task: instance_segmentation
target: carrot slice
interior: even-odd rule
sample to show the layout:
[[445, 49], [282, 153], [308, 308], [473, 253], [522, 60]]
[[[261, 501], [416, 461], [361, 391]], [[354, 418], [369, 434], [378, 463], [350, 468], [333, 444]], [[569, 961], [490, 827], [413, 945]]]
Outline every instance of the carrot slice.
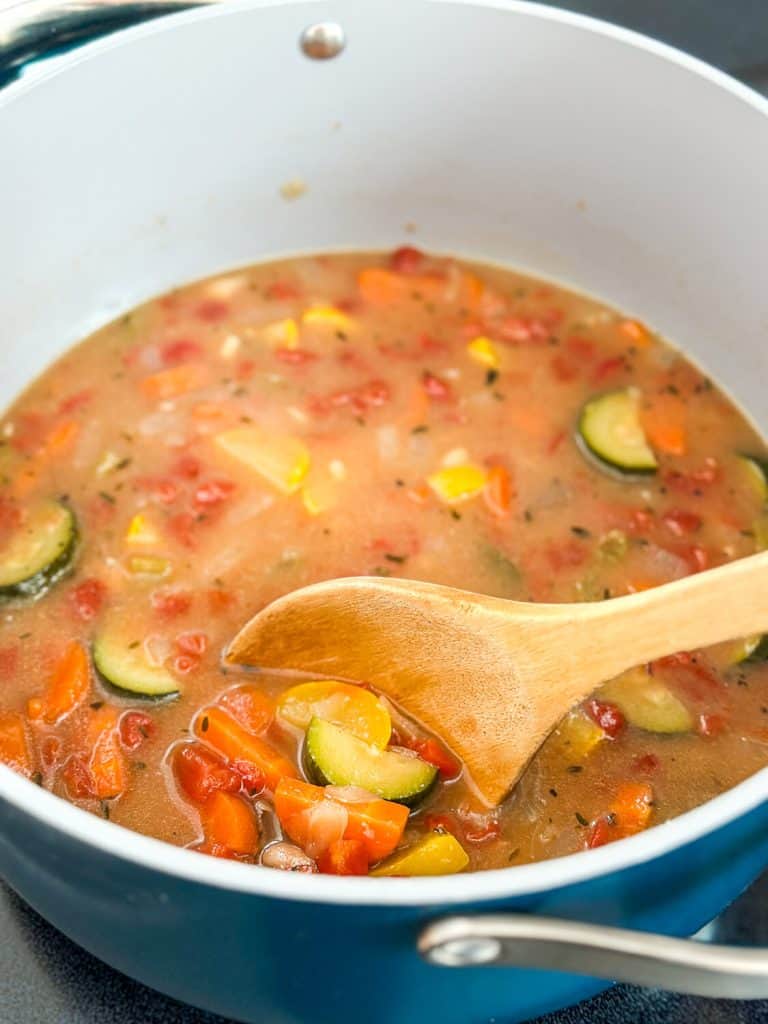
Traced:
[[587, 847], [593, 848], [634, 835], [644, 830], [649, 826], [653, 808], [653, 789], [648, 783], [626, 782], [619, 786], [608, 813], [599, 817], [593, 824], [587, 839]]
[[647, 328], [639, 321], [630, 319], [626, 319], [619, 324], [619, 328], [622, 333], [627, 336], [636, 347], [647, 347], [651, 341], [651, 335]]
[[687, 450], [686, 409], [685, 404], [679, 397], [669, 394], [661, 394], [654, 396], [651, 406], [641, 410], [641, 422], [649, 442], [656, 449], [666, 454], [678, 456], [684, 455]]
[[141, 390], [147, 398], [157, 401], [169, 399], [197, 390], [203, 387], [207, 381], [208, 374], [204, 364], [196, 363], [186, 363], [156, 373], [144, 378], [141, 383]]
[[252, 808], [240, 797], [234, 794], [217, 790], [204, 804], [200, 814], [206, 841], [213, 846], [219, 845], [236, 854], [251, 855], [256, 852], [259, 841], [259, 833], [256, 818]]
[[358, 275], [358, 290], [364, 301], [377, 306], [389, 306], [417, 294], [423, 298], [438, 298], [446, 283], [443, 277], [435, 274], [413, 275], [402, 275], [386, 269], [374, 267], [362, 270]]
[[486, 505], [494, 516], [499, 519], [508, 517], [510, 512], [514, 493], [511, 475], [505, 467], [501, 465], [491, 466], [487, 474], [485, 489], [483, 495]]
[[89, 768], [93, 778], [95, 795], [100, 799], [110, 799], [118, 796], [124, 791], [126, 783], [126, 767], [121, 747], [118, 726], [120, 713], [116, 708], [106, 705], [94, 711], [88, 724], [87, 735], [91, 752], [89, 760]]
[[277, 750], [243, 727], [224, 710], [215, 706], [210, 706], [202, 711], [195, 720], [194, 729], [196, 735], [221, 753], [230, 761], [243, 761], [255, 765], [264, 777], [267, 789], [274, 790], [283, 778], [297, 779], [297, 771], [293, 764]]
[[14, 712], [0, 712], [0, 762], [29, 777], [33, 771], [33, 759], [27, 738], [24, 720], [21, 714]]
[[254, 685], [243, 685], [227, 692], [220, 698], [220, 702], [230, 715], [234, 718], [246, 729], [255, 734], [260, 734], [266, 731], [272, 723], [275, 713], [275, 705], [271, 698]]
[[90, 672], [88, 655], [83, 645], [77, 641], [71, 641], [68, 645], [55, 667], [53, 675], [42, 697], [31, 698], [28, 702], [28, 714], [31, 719], [41, 719], [47, 724], [53, 724], [70, 712], [84, 700], [90, 690]]
[[343, 839], [333, 842], [325, 852], [319, 856], [317, 863], [321, 873], [349, 876], [362, 876], [368, 874], [368, 856], [365, 843], [360, 840]]
[[[400, 804], [373, 797], [369, 800], [351, 802], [335, 801], [343, 806], [348, 814], [348, 822], [343, 838], [362, 841], [365, 845], [369, 863], [378, 861], [393, 851], [401, 840], [409, 814], [408, 808]], [[276, 788], [274, 798], [275, 810], [286, 833], [296, 842], [301, 842], [304, 813], [315, 804], [331, 798], [323, 787], [314, 786], [294, 778], [284, 778]]]

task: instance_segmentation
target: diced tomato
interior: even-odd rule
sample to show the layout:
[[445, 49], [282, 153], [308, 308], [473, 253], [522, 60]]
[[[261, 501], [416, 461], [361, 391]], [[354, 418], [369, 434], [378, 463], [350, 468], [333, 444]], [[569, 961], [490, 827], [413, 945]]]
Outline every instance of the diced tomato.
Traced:
[[100, 580], [93, 578], [88, 578], [76, 586], [69, 594], [70, 602], [75, 613], [83, 622], [90, 622], [98, 615], [107, 597], [108, 592], [105, 584]]
[[156, 590], [151, 594], [150, 601], [153, 609], [160, 615], [166, 618], [173, 618], [184, 614], [189, 611], [192, 605], [192, 595], [185, 591], [177, 590]]
[[512, 316], [503, 319], [498, 328], [498, 336], [505, 341], [524, 343], [528, 342], [541, 343], [546, 342], [551, 334], [551, 328], [555, 324], [550, 318], [549, 323], [545, 318]]
[[638, 757], [634, 761], [634, 767], [641, 772], [651, 774], [658, 770], [661, 763], [659, 758], [654, 753], [649, 753]]
[[182, 338], [169, 342], [162, 346], [161, 351], [161, 358], [164, 364], [170, 366], [175, 365], [199, 358], [203, 355], [203, 349], [201, 345], [194, 341]]
[[415, 739], [407, 745], [418, 753], [421, 758], [438, 769], [444, 781], [456, 779], [461, 773], [461, 763], [436, 739], [430, 737]]
[[591, 359], [594, 355], [594, 351], [595, 347], [593, 342], [587, 339], [577, 336], [571, 336], [566, 340], [565, 345], [568, 351], [585, 361]]
[[179, 651], [197, 657], [201, 657], [208, 650], [208, 638], [206, 634], [201, 632], [185, 632], [176, 637], [175, 644]]
[[286, 301], [298, 299], [300, 295], [300, 290], [295, 284], [285, 281], [276, 281], [268, 285], [265, 290], [266, 297], [271, 300], [278, 301]]
[[83, 799], [94, 798], [96, 794], [96, 783], [85, 756], [80, 754], [70, 756], [64, 765], [61, 775], [69, 796], [74, 799]]
[[683, 509], [672, 508], [661, 515], [661, 519], [664, 525], [674, 534], [679, 537], [698, 531], [702, 525], [702, 521], [700, 517], [694, 513]]
[[710, 556], [708, 551], [699, 545], [682, 544], [684, 545], [666, 546], [672, 553], [683, 560], [688, 566], [691, 573], [697, 573], [707, 569], [710, 565]]
[[76, 393], [61, 401], [58, 407], [58, 413], [62, 415], [70, 414], [81, 408], [89, 403], [93, 396], [93, 389], [86, 389]]
[[443, 812], [445, 813], [429, 813], [425, 815], [423, 820], [425, 828], [432, 831], [446, 832], [451, 834], [460, 839], [464, 839], [464, 835], [462, 827], [453, 813]]
[[582, 565], [588, 556], [587, 546], [575, 540], [569, 540], [559, 544], [551, 543], [546, 547], [545, 551], [548, 562], [553, 571], [558, 571], [562, 569]]
[[177, 498], [179, 493], [179, 489], [176, 483], [172, 480], [160, 477], [144, 477], [137, 480], [138, 486], [145, 491], [155, 500], [162, 504], [172, 504]]
[[199, 658], [193, 656], [189, 654], [178, 654], [173, 661], [173, 667], [176, 672], [183, 675], [188, 674], [198, 668], [200, 663]]
[[626, 522], [626, 527], [629, 532], [636, 535], [641, 535], [647, 532], [653, 526], [654, 520], [654, 515], [652, 511], [647, 509], [636, 509], [630, 510]]
[[206, 482], [197, 487], [194, 497], [195, 504], [202, 507], [209, 507], [217, 505], [224, 501], [231, 496], [236, 489], [236, 485], [232, 481], [220, 478]]
[[425, 256], [419, 249], [409, 246], [404, 246], [395, 250], [390, 257], [390, 263], [391, 269], [400, 274], [416, 274], [421, 271]]
[[274, 352], [275, 357], [282, 362], [291, 365], [304, 365], [317, 359], [317, 354], [306, 350], [299, 349], [277, 348]]
[[7, 681], [13, 678], [18, 671], [20, 655], [19, 646], [13, 645], [0, 649], [0, 680]]
[[263, 772], [254, 764], [246, 760], [236, 759], [230, 763], [230, 768], [238, 774], [242, 780], [243, 785], [245, 789], [250, 796], [254, 796], [260, 794], [264, 789], [266, 785], [266, 778]]
[[242, 782], [241, 776], [223, 759], [201, 744], [195, 743], [187, 743], [176, 747], [172, 757], [172, 768], [178, 784], [185, 795], [194, 802], [200, 804], [204, 803], [213, 792], [220, 790], [227, 792], [239, 792]]
[[251, 684], [246, 684], [225, 692], [220, 699], [219, 703], [246, 729], [256, 734], [263, 734], [273, 722], [275, 713], [274, 701], [258, 686]]
[[49, 770], [54, 767], [58, 760], [62, 745], [61, 741], [57, 736], [49, 735], [44, 738], [40, 744], [40, 756], [43, 768]]
[[192, 549], [195, 545], [194, 535], [197, 522], [196, 518], [189, 513], [180, 513], [168, 519], [166, 525], [169, 532], [176, 540], [184, 546]]
[[575, 380], [579, 375], [579, 367], [575, 362], [562, 353], [559, 353], [550, 360], [550, 367], [555, 378], [560, 381], [565, 382]]
[[428, 371], [424, 371], [422, 378], [422, 386], [426, 394], [434, 401], [449, 401], [453, 399], [453, 392], [450, 384]]
[[605, 845], [617, 838], [613, 834], [615, 828], [611, 825], [606, 817], [600, 816], [592, 825], [586, 841], [587, 848], [592, 849]]
[[360, 395], [367, 406], [378, 407], [383, 405], [390, 399], [391, 395], [389, 385], [384, 381], [376, 379], [369, 382], [361, 388]]
[[196, 316], [202, 321], [210, 323], [219, 321], [225, 318], [229, 312], [229, 305], [219, 300], [211, 299], [206, 299], [197, 305], [195, 312]]
[[348, 876], [363, 876], [368, 874], [368, 857], [365, 843], [360, 840], [344, 839], [342, 838], [331, 843], [329, 847], [319, 855], [317, 863], [320, 873]]
[[725, 717], [719, 714], [713, 714], [703, 713], [699, 715], [697, 726], [697, 730], [699, 734], [705, 737], [710, 738], [718, 736], [725, 730], [727, 723]]
[[626, 368], [623, 356], [616, 356], [605, 359], [596, 366], [592, 375], [592, 380], [596, 383], [601, 383]]
[[594, 699], [587, 701], [586, 707], [589, 715], [608, 737], [614, 739], [620, 735], [626, 727], [626, 721], [624, 715], [616, 705]]
[[138, 711], [128, 711], [121, 716], [119, 724], [119, 733], [121, 742], [125, 748], [131, 751], [136, 749], [155, 732], [155, 725], [152, 719], [148, 714]]
[[185, 453], [178, 458], [171, 468], [171, 473], [184, 479], [193, 480], [199, 476], [201, 469], [201, 465], [200, 460], [193, 456]]
[[720, 475], [719, 465], [714, 458], [710, 457], [704, 460], [704, 464], [698, 469], [685, 472], [678, 470], [668, 470], [664, 475], [664, 483], [671, 489], [679, 492], [696, 495], [717, 481]]
[[449, 350], [449, 346], [444, 342], [434, 338], [426, 333], [422, 333], [419, 337], [419, 345], [420, 353], [431, 354], [444, 353]]

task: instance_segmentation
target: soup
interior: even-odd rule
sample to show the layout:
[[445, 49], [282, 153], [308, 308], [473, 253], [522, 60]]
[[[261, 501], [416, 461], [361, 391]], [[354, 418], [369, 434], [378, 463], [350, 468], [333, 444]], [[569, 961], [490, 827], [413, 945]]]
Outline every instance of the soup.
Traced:
[[137, 831], [213, 855], [290, 870], [343, 874], [418, 875], [485, 869], [549, 858], [624, 838], [701, 803], [768, 764], [768, 645], [757, 636], [704, 652], [685, 652], [614, 679], [564, 719], [503, 806], [491, 812], [479, 802], [464, 768], [444, 744], [365, 684], [227, 669], [221, 653], [247, 617], [281, 594], [321, 579], [362, 574], [408, 577], [530, 601], [598, 601], [665, 583], [768, 545], [766, 447], [743, 416], [703, 373], [644, 326], [582, 295], [497, 267], [469, 265], [404, 248], [393, 253], [324, 255], [259, 265], [179, 289], [115, 321], [63, 356], [18, 399], [0, 426], [0, 760], [67, 800]]

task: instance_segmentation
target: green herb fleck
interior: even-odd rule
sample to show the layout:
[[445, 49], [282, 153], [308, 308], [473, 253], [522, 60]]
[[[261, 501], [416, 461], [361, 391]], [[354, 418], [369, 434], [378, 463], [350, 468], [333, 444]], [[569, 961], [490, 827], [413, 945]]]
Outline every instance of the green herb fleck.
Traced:
[[418, 434], [423, 433], [428, 431], [429, 429], [428, 425], [424, 424], [420, 424], [412, 428], [411, 433], [414, 434]]
[[579, 812], [575, 812], [575, 816], [580, 826], [584, 827], [588, 827], [589, 823], [587, 819]]
[[587, 539], [592, 536], [591, 532], [587, 528], [577, 525], [572, 525], [570, 529], [573, 534], [581, 538]]
[[486, 386], [492, 386], [497, 380], [499, 376], [499, 372], [496, 368], [491, 368], [486, 371], [485, 382]]
[[407, 556], [403, 555], [398, 555], [390, 553], [385, 553], [385, 558], [389, 561], [394, 563], [401, 564], [407, 560]]
[[99, 491], [98, 493], [102, 500], [110, 504], [114, 505], [116, 501], [115, 497], [111, 494], [105, 491]]
[[201, 724], [201, 731], [204, 733], [208, 731], [209, 725], [209, 719], [207, 715], [203, 717]]

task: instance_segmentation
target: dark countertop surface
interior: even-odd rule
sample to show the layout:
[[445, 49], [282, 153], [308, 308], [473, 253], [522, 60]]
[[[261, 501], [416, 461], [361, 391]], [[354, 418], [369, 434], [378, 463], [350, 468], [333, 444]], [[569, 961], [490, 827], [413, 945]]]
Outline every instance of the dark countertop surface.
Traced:
[[[107, 967], [62, 936], [0, 882], [0, 1024], [229, 1024], [221, 1018], [184, 1006], [154, 992]], [[768, 91], [768, 0], [611, 0], [560, 0], [559, 6], [616, 22], [666, 41], [726, 69]], [[566, 1011], [541, 1019], [537, 1024], [767, 1024], [768, 1002], [747, 1003], [699, 999], [617, 985], [597, 998]], [[768, 946], [768, 873], [712, 925], [707, 936], [715, 941]]]

